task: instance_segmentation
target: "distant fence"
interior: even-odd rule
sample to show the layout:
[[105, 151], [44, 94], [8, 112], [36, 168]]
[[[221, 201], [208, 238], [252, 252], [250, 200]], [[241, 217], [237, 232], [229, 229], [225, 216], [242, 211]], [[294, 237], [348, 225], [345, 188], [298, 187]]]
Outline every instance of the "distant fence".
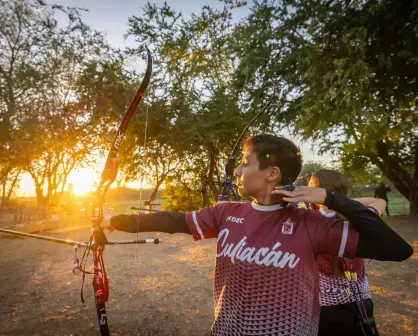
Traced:
[[23, 210], [18, 209], [14, 214], [14, 224], [20, 224], [38, 221], [45, 220], [51, 218], [51, 214], [48, 209], [38, 210], [33, 210], [29, 211]]

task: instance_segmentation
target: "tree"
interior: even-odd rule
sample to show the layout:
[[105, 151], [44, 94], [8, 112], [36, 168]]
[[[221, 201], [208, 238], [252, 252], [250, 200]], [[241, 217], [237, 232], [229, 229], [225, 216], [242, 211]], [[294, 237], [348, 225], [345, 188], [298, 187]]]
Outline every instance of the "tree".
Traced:
[[8, 205], [11, 196], [14, 191], [15, 188], [18, 187], [19, 183], [19, 179], [21, 172], [19, 169], [15, 169], [8, 172], [8, 176], [3, 178], [0, 182], [1, 198], [0, 206], [4, 207]]
[[[115, 127], [118, 117], [124, 112], [127, 103], [121, 97], [131, 95], [132, 90], [130, 73], [124, 71], [124, 59], [120, 53], [109, 48], [101, 34], [93, 30], [82, 22], [79, 9], [59, 6], [50, 6], [41, 1], [21, 0], [9, 2], [0, 0], [0, 31], [1, 35], [0, 68], [0, 178], [12, 178], [11, 173], [16, 170], [27, 170], [35, 181], [38, 205], [47, 206], [58, 202], [67, 182], [68, 175], [74, 168], [85, 165], [94, 160], [94, 156], [90, 155], [93, 150], [103, 148], [99, 137]], [[56, 17], [58, 11], [67, 18], [66, 25], [58, 24]]]
[[385, 183], [388, 183], [387, 179], [382, 177], [382, 173], [378, 167], [368, 164], [370, 165], [364, 166], [357, 170], [344, 170], [345, 175], [350, 178], [354, 186], [359, 187], [366, 185], [377, 185], [380, 180], [385, 180]]
[[26, 158], [24, 162], [24, 168], [29, 172], [35, 183], [37, 202], [38, 206], [45, 207], [58, 204], [67, 184], [67, 179], [71, 171], [75, 168], [86, 164], [89, 160], [88, 156], [95, 146], [87, 125], [76, 120], [80, 117], [80, 114], [70, 109], [62, 113], [59, 109], [50, 114], [45, 111], [37, 116], [42, 120], [31, 119], [21, 127], [19, 140], [14, 143], [19, 146], [22, 154], [26, 154]]
[[[261, 39], [269, 40], [275, 50], [269, 55], [270, 61], [268, 66], [253, 65], [253, 70], [268, 74], [286, 83], [281, 89], [282, 105], [275, 118], [293, 125], [298, 133], [306, 138], [312, 138], [319, 142], [321, 151], [329, 150], [339, 154], [346, 170], [364, 167], [370, 163], [378, 167], [410, 203], [411, 213], [418, 213], [418, 82], [415, 77], [418, 70], [418, 15], [415, 2], [411, 0], [399, 2], [394, 0], [374, 1], [336, 1], [312, 0], [302, 1], [265, 2], [255, 5], [243, 31], [249, 36], [259, 35]], [[253, 39], [248, 39], [243, 61], [258, 55], [258, 50], [253, 50]], [[270, 23], [270, 29], [261, 30], [259, 22]]]
[[148, 200], [149, 204], [154, 201], [161, 186], [166, 180], [168, 176], [172, 175], [177, 170], [181, 163], [181, 158], [177, 156], [177, 154], [171, 147], [166, 144], [163, 144], [153, 141], [148, 143], [145, 148], [141, 148], [143, 153], [142, 155], [132, 151], [130, 156], [126, 159], [129, 163], [126, 164], [124, 169], [127, 181], [140, 178], [142, 180], [145, 176], [145, 181], [153, 185], [153, 189]]
[[[170, 146], [179, 154], [186, 153], [190, 159], [196, 163], [193, 167], [194, 171], [193, 184], [198, 176], [202, 184], [202, 205], [208, 205], [218, 194], [222, 180], [220, 168], [224, 165], [236, 139], [246, 124], [258, 109], [264, 105], [266, 100], [260, 95], [252, 95], [257, 89], [243, 90], [244, 85], [234, 85], [238, 61], [235, 54], [234, 25], [232, 18], [232, 10], [234, 6], [244, 6], [245, 2], [236, 3], [233, 7], [227, 0], [224, 8], [219, 10], [204, 6], [199, 14], [193, 14], [189, 20], [185, 20], [180, 13], [176, 13], [166, 4], [160, 7], [148, 3], [144, 8], [141, 16], [132, 16], [129, 20], [129, 35], [135, 37], [138, 41], [152, 46], [157, 58], [154, 80], [158, 88], [155, 92], [155, 98], [148, 98], [164, 105], [171, 116], [170, 123], [167, 127], [168, 132], [165, 139]], [[241, 69], [240, 74], [243, 81], [248, 81], [246, 71]]]
[[201, 195], [198, 191], [190, 189], [190, 188], [179, 183], [174, 181], [169, 181], [166, 185], [163, 195], [164, 199], [168, 202], [163, 206], [165, 210], [171, 211], [182, 212], [191, 211], [197, 209], [201, 206]]
[[317, 170], [325, 168], [324, 165], [319, 162], [311, 161], [307, 161], [309, 162], [304, 163], [302, 167], [300, 175], [298, 179], [298, 185], [300, 185], [307, 186], [309, 182], [311, 176], [313, 172], [317, 171]]
[[47, 60], [45, 56], [46, 40], [51, 32], [50, 17], [41, 3], [34, 1], [14, 1], [0, 0], [0, 7], [0, 158], [0, 180], [9, 185], [15, 178], [14, 171], [23, 169], [22, 155], [13, 143], [15, 137], [13, 133], [16, 128], [16, 122], [18, 122], [20, 109], [28, 107], [39, 97], [37, 87], [41, 85], [48, 75], [40, 71]]
[[11, 137], [12, 123], [18, 112], [18, 106], [28, 106], [36, 96], [38, 84], [42, 83], [46, 78], [47, 74], [43, 74], [38, 70], [48, 61], [44, 54], [47, 46], [47, 39], [51, 33], [51, 18], [44, 5], [38, 2], [20, 0], [14, 1], [0, 0], [0, 31], [1, 35], [0, 42], [0, 105], [1, 109], [0, 128], [0, 135], [1, 145], [5, 146]]

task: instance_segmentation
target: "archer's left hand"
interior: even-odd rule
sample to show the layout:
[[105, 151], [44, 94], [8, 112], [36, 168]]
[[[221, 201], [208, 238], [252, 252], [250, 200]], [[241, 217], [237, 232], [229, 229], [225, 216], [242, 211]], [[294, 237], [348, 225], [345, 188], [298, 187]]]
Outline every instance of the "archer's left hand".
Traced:
[[105, 217], [102, 222], [101, 222], [99, 226], [102, 230], [107, 229], [111, 232], [115, 230], [112, 226], [110, 222], [112, 216], [105, 216]]
[[276, 186], [272, 193], [274, 195], [280, 195], [284, 201], [291, 203], [292, 202], [306, 202], [316, 204], [324, 204], [327, 194], [326, 189], [322, 188], [316, 188], [312, 187], [300, 186], [296, 187], [295, 190], [291, 191], [284, 190], [282, 186]]

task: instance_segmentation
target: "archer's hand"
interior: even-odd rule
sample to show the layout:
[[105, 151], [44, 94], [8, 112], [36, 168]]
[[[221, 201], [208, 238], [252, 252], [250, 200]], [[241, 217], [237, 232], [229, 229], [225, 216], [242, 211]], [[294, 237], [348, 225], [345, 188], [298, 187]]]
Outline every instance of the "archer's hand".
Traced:
[[306, 202], [316, 204], [324, 204], [327, 195], [326, 190], [327, 189], [321, 188], [308, 187], [302, 186], [296, 187], [294, 191], [288, 191], [283, 189], [283, 186], [276, 186], [272, 193], [274, 195], [280, 195], [284, 201], [291, 203], [292, 202]]
[[110, 221], [112, 216], [105, 216], [105, 217], [102, 222], [101, 222], [99, 226], [101, 230], [108, 229], [110, 231], [114, 231], [114, 228], [111, 226]]

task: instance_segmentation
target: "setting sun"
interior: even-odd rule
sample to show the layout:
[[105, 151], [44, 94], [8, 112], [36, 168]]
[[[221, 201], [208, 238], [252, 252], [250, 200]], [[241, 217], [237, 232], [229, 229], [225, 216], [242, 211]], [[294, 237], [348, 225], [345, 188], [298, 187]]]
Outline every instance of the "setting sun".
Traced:
[[[73, 191], [74, 195], [82, 196], [86, 194], [91, 191], [95, 191], [97, 185], [100, 181], [101, 175], [96, 169], [90, 168], [80, 168], [70, 173], [68, 177], [67, 183], [64, 189], [65, 191], [69, 191], [69, 185], [72, 184]], [[33, 180], [29, 173], [23, 173], [21, 178], [19, 190], [17, 192], [17, 196], [24, 197], [31, 197], [35, 196], [35, 185]], [[148, 188], [152, 187], [147, 183], [145, 182], [136, 181], [132, 181], [124, 184], [125, 187], [134, 189], [141, 188]], [[115, 187], [116, 183], [112, 186]]]
[[90, 168], [82, 168], [72, 172], [69, 176], [68, 183], [71, 183], [73, 186], [73, 191], [75, 195], [84, 195], [90, 191], [93, 191], [95, 183], [97, 184], [99, 179], [100, 179], [100, 175], [94, 169]]

